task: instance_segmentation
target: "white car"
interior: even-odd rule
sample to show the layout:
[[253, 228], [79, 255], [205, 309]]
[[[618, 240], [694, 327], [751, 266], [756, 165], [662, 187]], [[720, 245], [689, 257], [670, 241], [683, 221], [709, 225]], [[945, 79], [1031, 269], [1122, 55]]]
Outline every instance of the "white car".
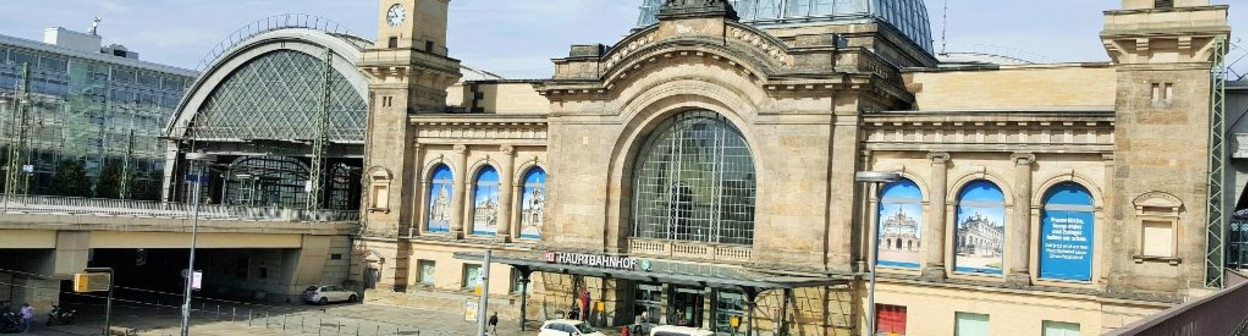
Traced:
[[713, 336], [714, 332], [707, 330], [687, 327], [673, 326], [656, 326], [650, 330], [650, 336]]
[[355, 292], [341, 288], [340, 286], [327, 285], [325, 286], [311, 286], [306, 289], [303, 295], [304, 301], [311, 303], [323, 304], [327, 304], [331, 302], [356, 302], [359, 296]]
[[605, 335], [583, 321], [562, 319], [546, 321], [540, 329], [538, 336], [605, 336]]

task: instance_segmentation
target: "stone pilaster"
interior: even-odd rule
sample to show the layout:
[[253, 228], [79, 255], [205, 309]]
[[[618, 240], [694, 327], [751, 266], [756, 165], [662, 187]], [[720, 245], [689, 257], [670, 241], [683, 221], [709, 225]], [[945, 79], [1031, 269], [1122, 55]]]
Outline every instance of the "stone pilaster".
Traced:
[[457, 235], [466, 235], [465, 230], [465, 201], [469, 194], [467, 183], [468, 178], [467, 173], [467, 147], [464, 145], [454, 145], [454, 170], [453, 175], [454, 191], [452, 195], [450, 233]]
[[932, 163], [929, 196], [929, 210], [930, 216], [923, 226], [921, 239], [924, 258], [922, 268], [921, 277], [927, 280], [943, 280], [947, 274], [944, 263], [946, 247], [945, 240], [946, 218], [946, 198], [948, 178], [948, 164], [951, 158], [949, 153], [930, 153], [927, 157]]
[[500, 183], [499, 188], [500, 193], [497, 216], [497, 236], [510, 241], [511, 237], [513, 224], [512, 217], [512, 204], [514, 179], [515, 181], [514, 172], [515, 150], [513, 146], [509, 145], [504, 145], [500, 147], [503, 155], [500, 161], [499, 174]]
[[1030, 259], [1031, 199], [1032, 171], [1035, 160], [1035, 155], [1027, 153], [1013, 154], [1010, 159], [1015, 163], [1015, 178], [1013, 192], [1013, 215], [1007, 226], [1006, 241], [1007, 269], [1008, 269], [1007, 282], [1014, 286], [1029, 286], [1031, 281], [1029, 266]]

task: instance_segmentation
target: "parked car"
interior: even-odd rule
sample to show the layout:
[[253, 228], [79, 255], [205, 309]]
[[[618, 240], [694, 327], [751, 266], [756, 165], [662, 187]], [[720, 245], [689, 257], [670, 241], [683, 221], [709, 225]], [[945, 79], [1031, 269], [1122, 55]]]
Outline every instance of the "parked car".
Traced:
[[714, 332], [707, 330], [688, 327], [663, 325], [665, 326], [656, 326], [650, 329], [650, 333], [649, 336], [710, 336], [714, 335]]
[[309, 303], [326, 304], [333, 302], [356, 302], [359, 296], [355, 292], [345, 289], [340, 286], [328, 285], [321, 286], [311, 286], [306, 289], [303, 295], [304, 301]]
[[546, 321], [540, 329], [538, 336], [606, 336], [594, 328], [584, 321], [560, 319]]

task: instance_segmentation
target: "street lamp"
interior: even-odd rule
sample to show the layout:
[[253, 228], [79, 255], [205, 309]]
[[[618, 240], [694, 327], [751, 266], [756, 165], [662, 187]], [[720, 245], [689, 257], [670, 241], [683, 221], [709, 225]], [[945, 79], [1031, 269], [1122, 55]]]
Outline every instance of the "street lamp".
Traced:
[[[869, 265], [870, 271], [869, 280], [867, 325], [868, 331], [867, 335], [874, 336], [876, 329], [876, 310], [874, 301], [875, 295], [876, 275], [878, 243], [878, 233], [871, 238], [875, 243], [871, 244]], [[872, 171], [863, 171], [855, 173], [855, 182], [862, 182], [871, 183], [875, 188], [876, 192], [875, 196], [879, 196], [881, 185], [897, 182], [901, 180], [901, 175], [896, 172]], [[878, 232], [879, 217], [875, 215], [875, 220], [873, 224], [876, 227], [874, 231]]]
[[192, 170], [195, 171], [195, 183], [192, 195], [193, 200], [192, 229], [188, 267], [186, 274], [186, 283], [184, 295], [184, 302], [182, 309], [181, 336], [189, 336], [189, 324], [196, 250], [196, 243], [198, 227], [198, 217], [200, 205], [200, 191], [203, 180], [204, 172], [204, 167], [208, 164], [216, 161], [216, 157], [212, 155], [201, 153], [189, 153], [184, 156], [192, 164]]

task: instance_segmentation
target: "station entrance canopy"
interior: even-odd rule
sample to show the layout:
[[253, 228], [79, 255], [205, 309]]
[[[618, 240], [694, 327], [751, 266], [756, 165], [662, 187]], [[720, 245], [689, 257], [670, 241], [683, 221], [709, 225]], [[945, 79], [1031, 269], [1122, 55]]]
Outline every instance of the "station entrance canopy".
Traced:
[[[809, 277], [772, 274], [749, 270], [730, 265], [714, 265], [636, 258], [620, 255], [588, 254], [565, 252], [494, 252], [490, 262], [513, 266], [526, 275], [535, 271], [648, 282], [654, 282], [703, 287], [743, 289], [747, 292], [757, 293], [769, 290], [846, 285], [849, 280], [826, 277]], [[483, 261], [483, 252], [467, 252], [454, 254], [456, 259], [476, 261]]]

